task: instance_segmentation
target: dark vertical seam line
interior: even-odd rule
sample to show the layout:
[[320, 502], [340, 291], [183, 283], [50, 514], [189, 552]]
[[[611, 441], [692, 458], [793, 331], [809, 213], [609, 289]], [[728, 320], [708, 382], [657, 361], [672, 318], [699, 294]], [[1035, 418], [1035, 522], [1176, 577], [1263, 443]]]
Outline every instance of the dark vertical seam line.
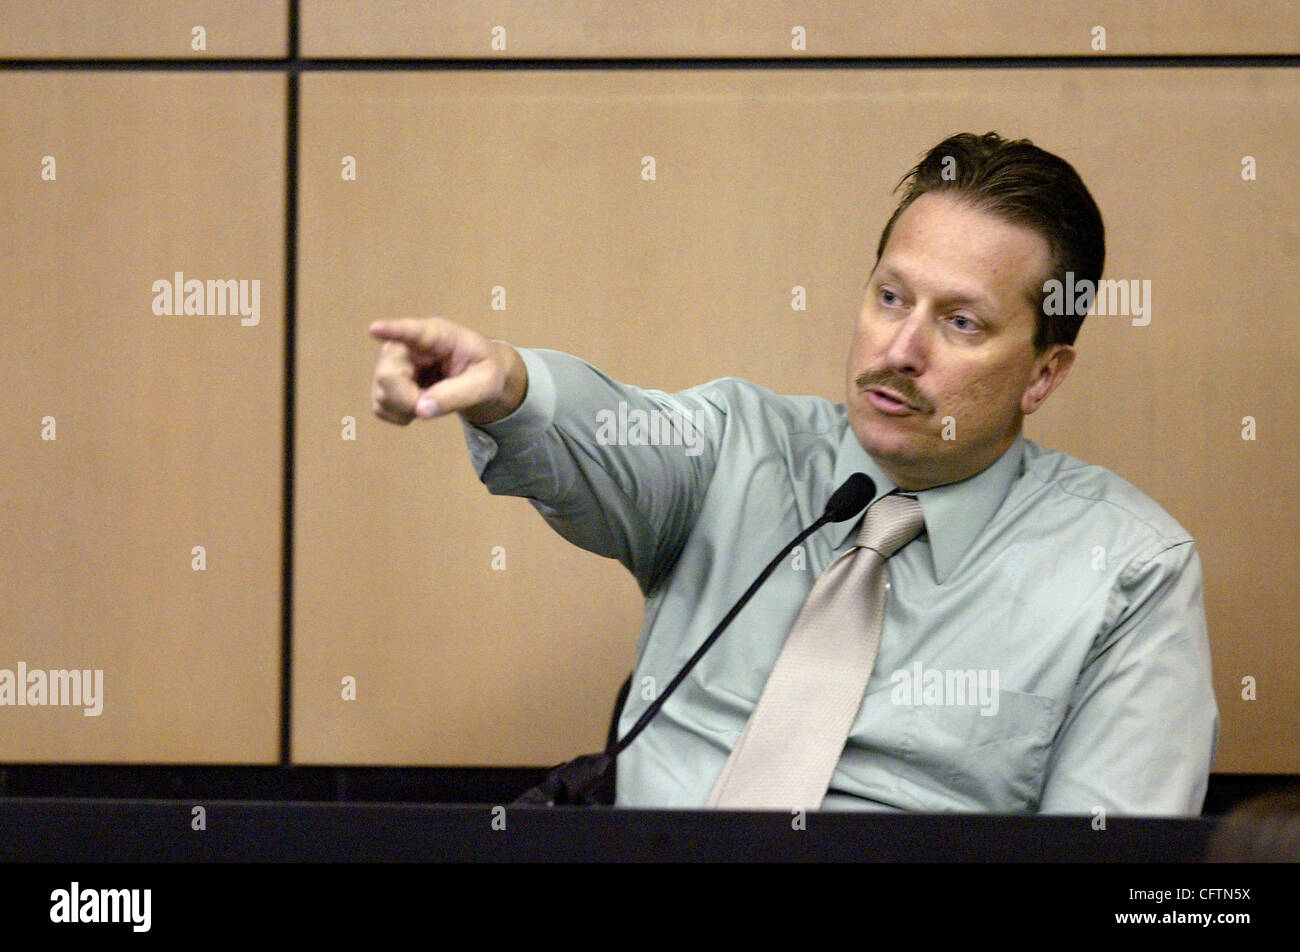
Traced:
[[292, 708], [294, 524], [296, 376], [297, 260], [298, 122], [300, 61], [298, 43], [299, 1], [290, 0], [289, 5], [285, 140], [286, 145], [284, 303], [283, 483], [281, 627], [280, 766], [290, 766], [292, 762]]

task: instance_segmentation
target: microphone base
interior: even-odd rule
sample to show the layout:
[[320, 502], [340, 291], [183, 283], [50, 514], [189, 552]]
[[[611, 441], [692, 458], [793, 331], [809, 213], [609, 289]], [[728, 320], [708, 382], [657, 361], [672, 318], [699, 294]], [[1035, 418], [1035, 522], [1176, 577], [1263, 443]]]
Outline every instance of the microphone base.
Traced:
[[512, 801], [511, 806], [613, 806], [615, 794], [615, 760], [606, 751], [598, 754], [586, 754], [553, 768], [542, 782]]

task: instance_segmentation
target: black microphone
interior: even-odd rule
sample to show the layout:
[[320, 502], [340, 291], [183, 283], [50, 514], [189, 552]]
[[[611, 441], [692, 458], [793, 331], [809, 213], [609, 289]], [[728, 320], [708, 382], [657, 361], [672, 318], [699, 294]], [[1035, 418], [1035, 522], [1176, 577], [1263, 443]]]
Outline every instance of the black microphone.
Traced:
[[862, 512], [875, 494], [875, 484], [869, 476], [859, 472], [851, 475], [832, 495], [826, 505], [824, 513], [815, 526], [831, 522], [841, 522], [852, 518]]
[[512, 805], [536, 805], [579, 804], [595, 802], [585, 796], [603, 779], [619, 754], [628, 747], [647, 726], [677, 688], [781, 562], [797, 545], [826, 524], [846, 521], [860, 514], [875, 495], [875, 483], [865, 473], [853, 473], [829, 498], [822, 516], [801, 532], [772, 559], [658, 697], [646, 710], [623, 738], [612, 744], [603, 753], [583, 755], [552, 770], [544, 781], [515, 800]]

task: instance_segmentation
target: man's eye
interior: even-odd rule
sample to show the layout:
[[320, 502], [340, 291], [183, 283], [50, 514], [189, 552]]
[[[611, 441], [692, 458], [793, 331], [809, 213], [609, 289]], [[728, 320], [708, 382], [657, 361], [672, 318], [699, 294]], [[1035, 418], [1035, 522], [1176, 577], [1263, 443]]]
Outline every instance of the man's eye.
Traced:
[[894, 306], [902, 301], [895, 292], [887, 289], [881, 289], [880, 294], [880, 299], [883, 304], [887, 306]]
[[967, 333], [976, 332], [979, 328], [978, 324], [969, 316], [958, 314], [951, 318], [952, 325], [958, 330]]

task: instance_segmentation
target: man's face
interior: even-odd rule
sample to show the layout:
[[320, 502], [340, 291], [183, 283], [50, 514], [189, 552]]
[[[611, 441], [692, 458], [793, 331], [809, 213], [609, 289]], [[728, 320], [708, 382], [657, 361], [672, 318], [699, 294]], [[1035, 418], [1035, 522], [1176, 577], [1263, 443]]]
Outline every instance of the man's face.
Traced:
[[1027, 292], [1047, 277], [1050, 257], [1046, 241], [1032, 230], [1008, 223], [943, 193], [929, 192], [919, 197], [900, 215], [868, 283], [849, 358], [847, 406], [851, 427], [862, 446], [901, 488], [919, 490], [974, 476], [1001, 456], [1020, 432], [1023, 416], [1036, 410], [1067, 374], [1074, 351], [1059, 344], [1038, 355], [1032, 346], [1037, 320]]

